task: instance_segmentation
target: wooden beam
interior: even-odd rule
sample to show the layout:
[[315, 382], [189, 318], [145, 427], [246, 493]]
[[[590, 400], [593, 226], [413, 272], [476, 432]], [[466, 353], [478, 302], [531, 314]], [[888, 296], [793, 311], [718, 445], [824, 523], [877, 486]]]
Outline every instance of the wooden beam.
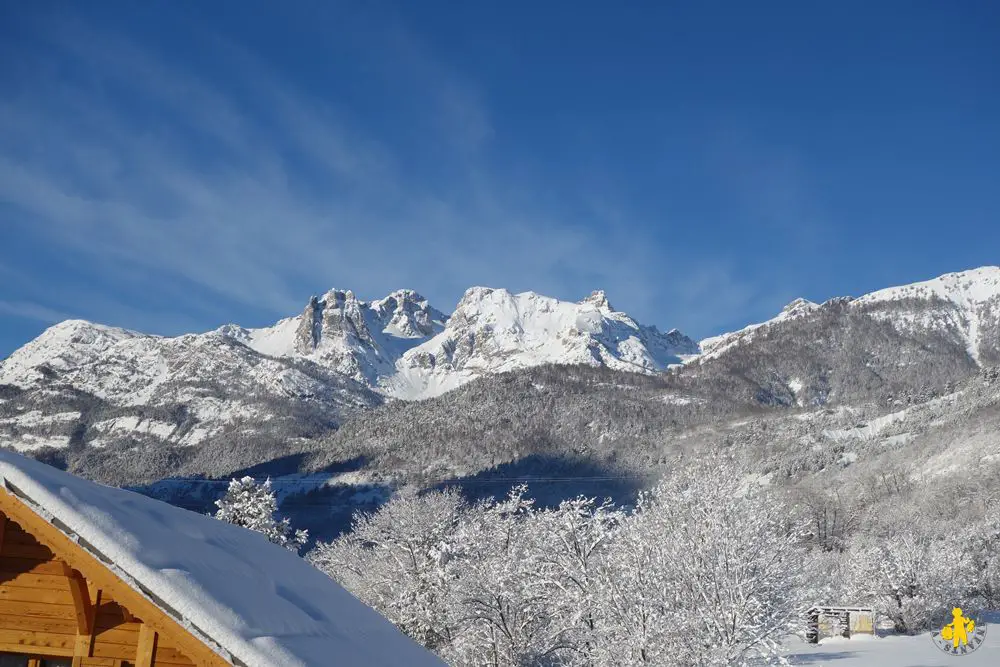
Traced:
[[3, 550], [4, 539], [6, 531], [7, 518], [6, 515], [0, 514], [0, 554]]
[[[96, 626], [96, 614], [101, 602], [101, 591], [92, 584], [88, 584], [78, 572], [74, 571], [75, 576], [70, 579], [71, 590], [77, 586], [81, 587], [80, 597], [87, 601], [83, 630], [79, 624], [79, 615], [77, 619], [78, 625], [76, 639], [74, 645], [74, 655], [71, 667], [82, 667], [84, 658], [92, 657], [93, 653], [94, 638]], [[74, 608], [78, 607], [77, 602], [78, 595], [74, 593]]]
[[83, 635], [91, 634], [92, 629], [91, 621], [93, 608], [85, 578], [77, 571], [70, 569], [67, 575], [67, 579], [74, 606], [78, 634]]
[[[16, 654], [35, 653], [40, 653], [46, 655], [61, 657], [72, 657], [72, 647], [67, 644], [65, 645], [61, 642], [48, 639], [32, 639], [29, 637], [23, 637], [10, 640], [0, 641], [0, 653], [12, 653]], [[18, 633], [22, 635], [26, 635], [29, 633]], [[5, 634], [13, 634], [9, 632]]]
[[100, 592], [93, 586], [88, 584], [87, 580], [76, 570], [63, 561], [58, 561], [63, 565], [74, 607], [76, 626], [72, 667], [82, 667], [84, 658], [91, 657], [94, 635], [96, 608], [100, 604], [99, 599]]
[[171, 644], [177, 648], [199, 667], [229, 667], [231, 663], [181, 625], [179, 621], [160, 608], [144, 595], [122, 580], [102, 562], [0, 485], [0, 510], [59, 558], [83, 574], [100, 589], [109, 591], [115, 601], [127, 608], [153, 630], [169, 638]]
[[143, 623], [140, 627], [138, 641], [136, 659], [136, 667], [152, 667], [154, 663], [157, 640], [157, 633], [151, 628], [147, 624]]

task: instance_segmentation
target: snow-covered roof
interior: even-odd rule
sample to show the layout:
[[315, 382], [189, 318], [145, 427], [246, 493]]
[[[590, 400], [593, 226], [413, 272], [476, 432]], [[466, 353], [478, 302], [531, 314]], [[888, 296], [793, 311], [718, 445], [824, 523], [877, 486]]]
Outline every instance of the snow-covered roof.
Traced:
[[445, 664], [397, 630], [389, 621], [367, 606], [322, 573], [290, 551], [268, 542], [262, 535], [131, 492], [90, 482], [10, 451], [0, 450], [0, 476], [5, 486], [66, 533], [80, 537], [80, 543], [113, 563], [112, 567], [126, 581], [154, 598], [159, 606], [216, 643], [237, 663], [251, 667], [361, 665], [373, 667], [440, 666]]

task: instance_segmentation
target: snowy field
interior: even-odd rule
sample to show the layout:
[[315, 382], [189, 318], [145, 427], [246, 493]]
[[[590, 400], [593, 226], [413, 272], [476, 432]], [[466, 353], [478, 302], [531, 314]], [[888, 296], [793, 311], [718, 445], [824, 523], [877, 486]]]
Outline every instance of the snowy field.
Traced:
[[[929, 632], [914, 636], [888, 636], [877, 638], [862, 635], [852, 639], [832, 638], [825, 639], [818, 645], [807, 644], [797, 637], [787, 642], [786, 656], [791, 664], [812, 667], [984, 667], [1000, 665], [1000, 625], [995, 622], [989, 626], [984, 644], [975, 652], [962, 656], [951, 656], [943, 653], [933, 645]], [[995, 621], [1000, 621], [1000, 615], [996, 615]]]

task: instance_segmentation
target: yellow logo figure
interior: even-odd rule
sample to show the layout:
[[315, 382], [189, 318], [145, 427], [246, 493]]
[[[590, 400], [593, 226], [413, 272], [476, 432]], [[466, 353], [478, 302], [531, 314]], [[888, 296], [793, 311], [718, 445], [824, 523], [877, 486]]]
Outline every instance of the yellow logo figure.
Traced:
[[[931, 638], [936, 647], [942, 651], [951, 655], [960, 656], [976, 651], [984, 642], [987, 628], [987, 624], [973, 614], [968, 614], [958, 607], [951, 609], [952, 620], [941, 627], [940, 631], [931, 634]], [[942, 620], [947, 619], [947, 611], [942, 610]]]
[[961, 645], [968, 645], [969, 641], [969, 635], [975, 632], [976, 626], [974, 619], [963, 617], [963, 610], [957, 607], [952, 610], [953, 621], [945, 625], [941, 631], [941, 637], [947, 641], [951, 640], [953, 648], [957, 648]]

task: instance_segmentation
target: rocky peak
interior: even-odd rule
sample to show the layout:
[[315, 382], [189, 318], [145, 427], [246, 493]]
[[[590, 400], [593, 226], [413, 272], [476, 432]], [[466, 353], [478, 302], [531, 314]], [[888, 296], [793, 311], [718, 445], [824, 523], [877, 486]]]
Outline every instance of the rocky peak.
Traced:
[[513, 296], [507, 290], [476, 286], [466, 290], [448, 321], [447, 328], [452, 329], [474, 325], [478, 320], [481, 313], [488, 312], [493, 309], [490, 304], [499, 300], [512, 300]]
[[389, 394], [405, 398], [424, 398], [447, 391], [484, 374], [501, 372], [543, 364], [584, 364], [654, 374], [682, 361], [680, 355], [698, 353], [697, 344], [676, 330], [667, 335], [640, 324], [626, 314], [614, 311], [603, 291], [598, 291], [580, 302], [563, 301], [531, 292], [513, 294], [506, 290], [476, 287], [467, 290], [442, 332], [403, 355], [396, 365], [397, 373], [382, 384]]
[[362, 308], [367, 304], [358, 300], [352, 291], [332, 290], [325, 295], [323, 300], [322, 337], [328, 339], [338, 338], [350, 342], [354, 340], [370, 346], [373, 342]]
[[307, 354], [315, 350], [319, 344], [321, 336], [321, 322], [323, 305], [317, 296], [313, 295], [300, 317], [299, 325], [295, 335], [295, 351], [301, 354]]
[[475, 286], [466, 290], [456, 307], [456, 311], [465, 310], [479, 305], [497, 292], [507, 294], [507, 291], [502, 289], [499, 290], [492, 288], [480, 286]]
[[343, 290], [335, 288], [328, 291], [322, 298], [326, 308], [334, 308], [347, 309], [356, 307], [359, 302], [352, 290]]
[[698, 342], [692, 339], [679, 330], [674, 328], [664, 334], [659, 333], [655, 327], [650, 327], [655, 334], [661, 337], [667, 346], [672, 350], [673, 354], [682, 355], [697, 355], [700, 350]]
[[415, 291], [406, 289], [395, 291], [383, 299], [372, 302], [371, 307], [381, 322], [385, 332], [406, 338], [425, 338], [433, 335], [442, 329], [447, 316], [430, 306], [426, 298]]
[[807, 313], [812, 311], [819, 307], [816, 303], [810, 301], [803, 298], [796, 298], [782, 309], [781, 314], [787, 316], [794, 316]]
[[587, 297], [580, 302], [582, 304], [588, 304], [593, 306], [599, 310], [615, 312], [608, 299], [604, 290], [595, 290]]

